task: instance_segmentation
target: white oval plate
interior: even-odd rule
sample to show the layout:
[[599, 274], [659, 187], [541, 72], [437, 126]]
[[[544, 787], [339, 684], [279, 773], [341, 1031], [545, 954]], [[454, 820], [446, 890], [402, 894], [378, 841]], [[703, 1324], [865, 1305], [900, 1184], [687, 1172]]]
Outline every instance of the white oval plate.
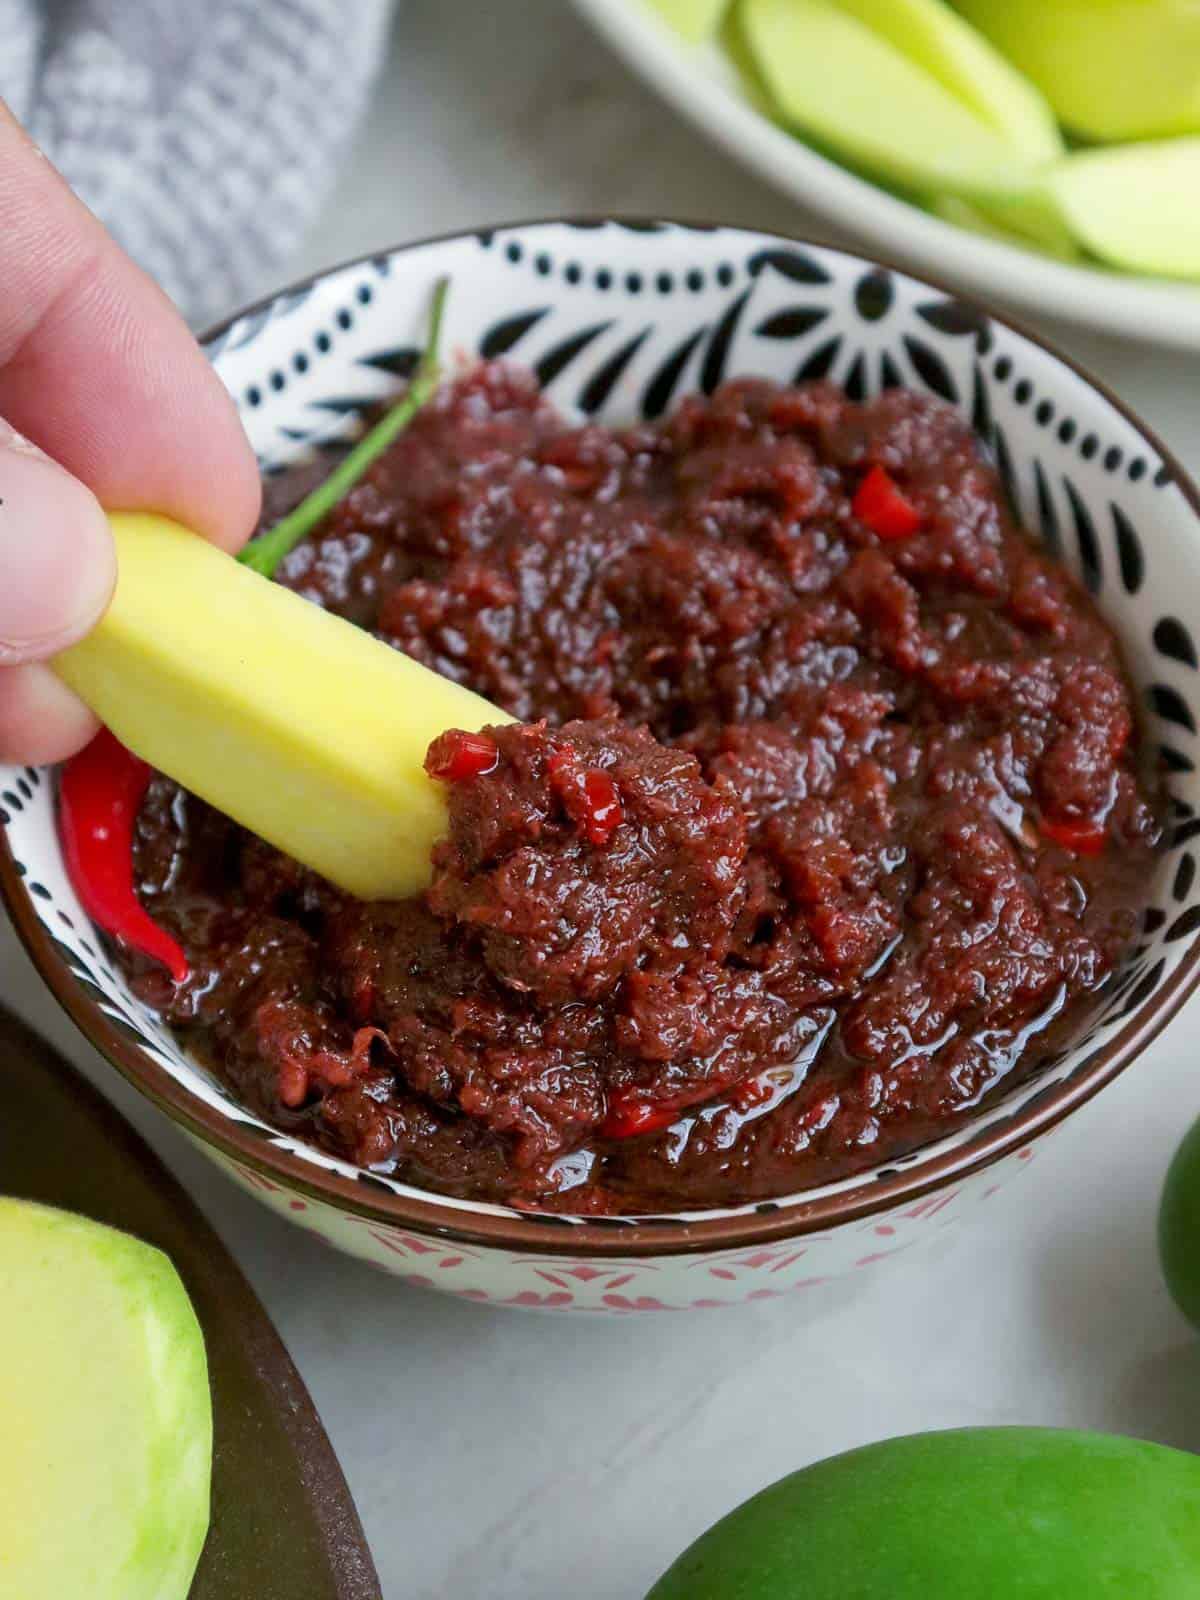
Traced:
[[935, 274], [960, 287], [1042, 314], [1087, 325], [1101, 332], [1200, 351], [1200, 286], [1135, 276], [1066, 263], [950, 225], [831, 162], [762, 115], [741, 92], [734, 72], [715, 48], [694, 48], [681, 41], [639, 0], [573, 0], [576, 6], [634, 70], [718, 146], [802, 203], [911, 268]]

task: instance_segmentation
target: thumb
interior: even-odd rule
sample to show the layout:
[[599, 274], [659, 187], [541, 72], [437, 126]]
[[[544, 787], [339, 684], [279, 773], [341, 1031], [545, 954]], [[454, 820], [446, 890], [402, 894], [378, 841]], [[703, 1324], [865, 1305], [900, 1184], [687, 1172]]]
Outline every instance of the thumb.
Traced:
[[115, 551], [107, 521], [96, 499], [86, 487], [12, 429], [0, 421], [0, 666], [46, 659], [80, 638], [100, 619], [111, 597], [116, 577]]

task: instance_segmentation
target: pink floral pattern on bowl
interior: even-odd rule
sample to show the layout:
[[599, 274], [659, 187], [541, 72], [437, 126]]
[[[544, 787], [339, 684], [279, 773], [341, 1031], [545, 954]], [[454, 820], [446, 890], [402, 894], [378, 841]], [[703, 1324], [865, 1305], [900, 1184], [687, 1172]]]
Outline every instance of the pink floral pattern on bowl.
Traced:
[[642, 1257], [577, 1258], [460, 1245], [404, 1228], [387, 1226], [296, 1192], [241, 1163], [204, 1147], [239, 1185], [282, 1216], [301, 1225], [337, 1249], [365, 1261], [410, 1286], [443, 1291], [482, 1303], [531, 1310], [613, 1314], [723, 1309], [737, 1304], [782, 1298], [868, 1268], [907, 1251], [990, 1197], [1031, 1162], [1034, 1152], [1026, 1147], [958, 1184], [927, 1197], [883, 1220], [858, 1221], [776, 1245]]

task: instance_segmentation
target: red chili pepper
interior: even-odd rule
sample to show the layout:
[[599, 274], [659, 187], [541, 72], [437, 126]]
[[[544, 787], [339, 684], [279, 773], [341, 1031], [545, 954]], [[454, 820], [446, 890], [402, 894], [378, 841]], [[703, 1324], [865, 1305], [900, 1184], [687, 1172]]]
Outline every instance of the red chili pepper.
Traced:
[[1087, 820], [1041, 818], [1040, 831], [1046, 839], [1075, 854], [1089, 856], [1097, 856], [1104, 852], [1107, 839], [1106, 830], [1102, 824]]
[[66, 867], [75, 891], [90, 918], [124, 944], [163, 963], [177, 984], [188, 976], [188, 962], [181, 947], [151, 918], [137, 899], [133, 881], [133, 831], [138, 812], [153, 773], [149, 765], [130, 753], [108, 730], [102, 730], [90, 744], [65, 764], [60, 775], [60, 826]]
[[859, 485], [852, 503], [853, 513], [881, 539], [888, 541], [903, 539], [917, 532], [923, 521], [920, 513], [899, 488], [885, 468], [877, 464], [870, 469]]
[[429, 776], [449, 782], [459, 782], [491, 772], [498, 763], [498, 748], [494, 740], [486, 734], [452, 730], [439, 736], [430, 746], [425, 763], [425, 768]]

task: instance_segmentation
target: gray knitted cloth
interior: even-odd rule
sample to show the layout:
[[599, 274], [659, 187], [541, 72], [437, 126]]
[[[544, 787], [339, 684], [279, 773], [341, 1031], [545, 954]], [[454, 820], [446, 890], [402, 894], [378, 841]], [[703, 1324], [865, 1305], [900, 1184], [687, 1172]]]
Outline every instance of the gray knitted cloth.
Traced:
[[0, 0], [0, 94], [76, 190], [133, 257], [157, 279], [193, 322], [200, 323], [237, 308], [249, 289], [289, 256], [326, 195], [366, 100], [392, 0]]

